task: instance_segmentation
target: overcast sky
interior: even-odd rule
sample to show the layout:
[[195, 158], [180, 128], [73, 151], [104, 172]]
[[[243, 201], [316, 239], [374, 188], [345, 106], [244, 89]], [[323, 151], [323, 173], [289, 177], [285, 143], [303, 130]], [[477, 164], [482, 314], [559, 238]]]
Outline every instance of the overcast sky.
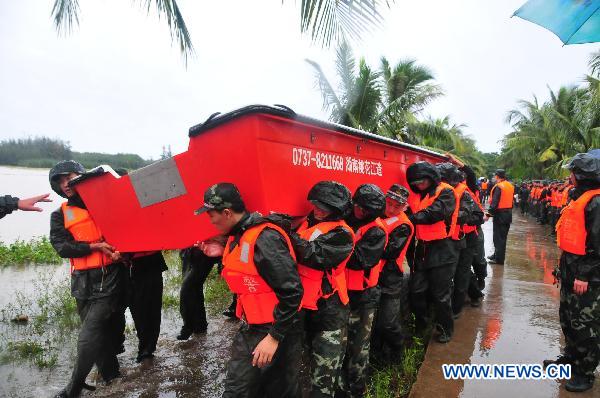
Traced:
[[[67, 37], [57, 35], [50, 17], [53, 0], [0, 1], [0, 139], [42, 135], [64, 139], [77, 151], [130, 152], [157, 159], [163, 145], [171, 144], [174, 153], [186, 150], [188, 128], [202, 121], [213, 112], [231, 110], [251, 103], [286, 104], [299, 113], [326, 119], [327, 115], [321, 108], [321, 95], [315, 87], [313, 71], [303, 59], [308, 58], [318, 61], [333, 80], [335, 48], [323, 50], [299, 33], [299, 0], [243, 0], [178, 0], [192, 37], [197, 54], [186, 68], [176, 46], [172, 46], [166, 23], [140, 9], [138, 1], [108, 0], [81, 0], [80, 27]], [[510, 130], [503, 119], [519, 98], [530, 99], [534, 93], [545, 100], [549, 87], [580, 83], [587, 68], [588, 55], [599, 48], [598, 44], [565, 46], [550, 32], [523, 20], [509, 17], [525, 0], [397, 0], [390, 10], [385, 10], [385, 26], [351, 45], [356, 56], [364, 56], [371, 65], [378, 66], [382, 54], [392, 63], [409, 56], [431, 68], [446, 94], [427, 108], [425, 112], [439, 118], [449, 114], [454, 122], [467, 124], [466, 132], [475, 138], [480, 149], [486, 151], [499, 150], [498, 140]]]

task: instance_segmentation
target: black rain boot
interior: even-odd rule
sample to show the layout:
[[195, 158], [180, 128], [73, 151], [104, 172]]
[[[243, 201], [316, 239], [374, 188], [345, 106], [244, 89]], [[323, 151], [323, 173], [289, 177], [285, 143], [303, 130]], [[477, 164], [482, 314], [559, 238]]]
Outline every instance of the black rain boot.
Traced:
[[572, 364], [572, 360], [566, 356], [564, 355], [559, 355], [556, 359], [552, 360], [551, 359], [543, 360], [543, 368], [546, 369], [549, 365], [553, 364], [560, 365]]
[[583, 392], [588, 390], [593, 387], [593, 380], [589, 377], [584, 375], [580, 375], [576, 373], [574, 373], [569, 381], [565, 385], [565, 389], [570, 392]]

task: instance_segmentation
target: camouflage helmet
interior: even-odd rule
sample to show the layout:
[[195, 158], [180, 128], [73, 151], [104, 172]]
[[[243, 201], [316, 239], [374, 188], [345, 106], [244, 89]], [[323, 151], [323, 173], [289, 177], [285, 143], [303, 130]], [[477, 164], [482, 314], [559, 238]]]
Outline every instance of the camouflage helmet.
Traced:
[[578, 181], [583, 181], [600, 182], [600, 158], [596, 157], [590, 153], [578, 153], [562, 167], [571, 171], [572, 171]]
[[315, 205], [323, 209], [340, 216], [344, 217], [351, 211], [351, 193], [348, 188], [344, 185], [335, 181], [321, 181], [314, 185], [310, 190], [307, 197], [308, 200]]
[[66, 196], [60, 187], [58, 180], [59, 177], [63, 175], [68, 175], [72, 173], [75, 173], [79, 175], [84, 174], [86, 171], [82, 164], [73, 160], [65, 160], [58, 163], [50, 169], [49, 174], [49, 182], [53, 191], [59, 195], [66, 198]]
[[385, 209], [386, 202], [385, 201], [385, 196], [380, 188], [374, 184], [363, 184], [358, 187], [354, 194], [353, 199], [352, 197], [353, 204], [357, 205], [373, 215], [381, 215]]
[[436, 167], [440, 174], [442, 179], [446, 182], [452, 185], [455, 185], [459, 183], [464, 179], [463, 176], [458, 169], [454, 164], [447, 162], [443, 162], [445, 163], [440, 163], [436, 165]]

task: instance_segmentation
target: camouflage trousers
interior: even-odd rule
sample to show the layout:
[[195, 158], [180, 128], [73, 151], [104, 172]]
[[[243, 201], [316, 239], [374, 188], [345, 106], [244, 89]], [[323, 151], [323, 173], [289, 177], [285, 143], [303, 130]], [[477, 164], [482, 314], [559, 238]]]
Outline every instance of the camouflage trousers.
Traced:
[[334, 398], [338, 383], [347, 342], [347, 325], [342, 328], [332, 331], [318, 331], [307, 334], [308, 342], [310, 349], [310, 373], [311, 387], [310, 398], [329, 397]]
[[340, 381], [340, 387], [341, 391], [353, 397], [363, 397], [366, 392], [366, 380], [369, 357], [371, 333], [376, 311], [376, 308], [364, 308], [361, 306], [355, 309], [351, 309], [348, 326], [348, 341]]
[[561, 283], [560, 307], [559, 311], [561, 328], [565, 337], [565, 356], [572, 361], [572, 373], [593, 377], [594, 372], [600, 361], [600, 286], [589, 286], [587, 292], [580, 296], [572, 292], [572, 284]]

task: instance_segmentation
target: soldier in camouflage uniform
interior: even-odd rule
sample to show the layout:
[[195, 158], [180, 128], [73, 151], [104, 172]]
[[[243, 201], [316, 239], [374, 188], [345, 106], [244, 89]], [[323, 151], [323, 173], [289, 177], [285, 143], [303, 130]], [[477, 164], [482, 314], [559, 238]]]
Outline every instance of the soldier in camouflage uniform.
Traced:
[[[354, 242], [353, 232], [343, 220], [351, 209], [351, 193], [343, 184], [332, 181], [323, 181], [318, 183], [309, 191], [308, 198], [314, 208], [295, 233], [290, 234], [299, 267], [299, 272], [304, 288], [304, 294], [302, 306], [305, 310], [305, 319], [306, 341], [309, 350], [311, 387], [310, 397], [334, 397], [347, 341], [347, 329], [349, 309], [347, 292], [345, 284], [344, 266], [353, 250]], [[338, 285], [333, 276], [337, 272], [344, 281], [343, 286]]]
[[564, 353], [556, 360], [545, 360], [544, 366], [551, 364], [571, 364], [572, 377], [564, 386], [570, 392], [581, 392], [592, 389], [594, 380], [594, 372], [600, 361], [600, 160], [588, 154], [577, 154], [565, 167], [571, 170], [571, 180], [575, 187], [572, 193], [572, 200], [563, 211], [556, 227], [558, 245], [563, 250], [560, 260], [558, 274], [561, 284], [560, 307], [559, 313], [561, 326], [565, 339]]
[[[366, 392], [366, 370], [368, 365], [371, 333], [373, 322], [380, 297], [380, 289], [377, 285], [377, 279], [368, 284], [363, 281], [376, 278], [371, 278], [373, 272], [377, 273], [387, 240], [387, 233], [380, 218], [384, 214], [385, 206], [385, 196], [378, 186], [371, 184], [360, 185], [353, 197], [354, 208], [352, 213], [346, 220], [348, 224], [354, 231], [356, 235], [355, 249], [347, 264], [348, 285], [350, 302], [350, 314], [348, 326], [348, 342], [342, 372], [340, 391], [340, 396], [363, 397]], [[353, 275], [358, 275], [361, 286], [354, 285]]]
[[414, 228], [404, 212], [407, 211], [409, 191], [399, 184], [393, 184], [386, 194], [386, 208], [385, 212], [386, 218], [384, 222], [389, 234], [388, 242], [382, 257], [385, 261], [379, 279], [379, 286], [381, 290], [381, 297], [377, 314], [374, 324], [371, 342], [371, 357], [377, 361], [386, 362], [394, 361], [397, 363], [401, 360], [404, 343], [408, 337], [405, 333], [405, 320], [408, 315], [408, 279], [404, 272], [403, 264], [408, 246], [413, 236]]

